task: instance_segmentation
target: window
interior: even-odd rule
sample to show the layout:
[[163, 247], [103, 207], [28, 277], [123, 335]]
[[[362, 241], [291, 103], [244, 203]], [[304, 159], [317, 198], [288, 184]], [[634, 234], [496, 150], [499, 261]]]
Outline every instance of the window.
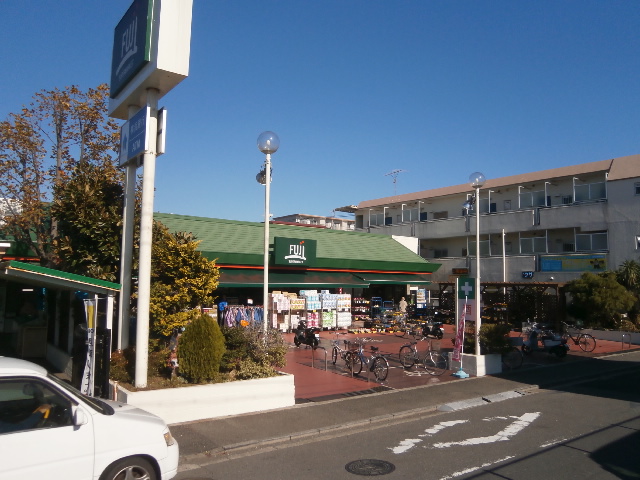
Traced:
[[606, 198], [606, 187], [604, 182], [597, 182], [588, 184], [578, 185], [575, 186], [575, 199], [577, 202], [584, 201], [590, 201], [602, 199]]
[[370, 225], [374, 226], [383, 225], [384, 223], [383, 214], [381, 213], [376, 213], [378, 214], [371, 213], [370, 218]]
[[563, 246], [562, 251], [565, 252], [574, 252], [575, 250], [575, 244], [573, 243], [563, 243]]
[[22, 378], [0, 379], [0, 434], [10, 433], [33, 429], [58, 427], [71, 425], [71, 402], [49, 386], [36, 379]]
[[442, 211], [438, 212], [434, 212], [433, 214], [433, 218], [436, 219], [444, 219], [448, 218], [448, 211]]
[[546, 237], [532, 237], [528, 238], [520, 238], [520, 253], [528, 254], [531, 253], [546, 253]]
[[436, 258], [447, 257], [448, 255], [448, 250], [447, 248], [444, 248], [440, 249], [434, 249], [434, 257]]
[[[490, 256], [491, 254], [490, 248], [490, 244], [489, 240], [480, 240], [480, 256]], [[475, 257], [476, 253], [476, 241], [469, 241], [469, 255]]]
[[593, 232], [595, 233], [579, 234], [576, 235], [576, 251], [583, 251], [606, 250], [608, 249], [608, 239], [607, 232]]
[[413, 208], [411, 209], [406, 209], [402, 210], [402, 222], [418, 221], [418, 210], [417, 208]]
[[563, 195], [561, 200], [563, 205], [568, 205], [572, 203], [573, 201], [572, 196], [570, 195]]
[[635, 191], [635, 195], [640, 195], [640, 182], [635, 182], [634, 187]]
[[526, 208], [538, 206], [544, 206], [546, 203], [546, 199], [545, 192], [542, 190], [538, 191], [534, 191], [530, 192], [527, 191], [520, 193], [520, 208]]

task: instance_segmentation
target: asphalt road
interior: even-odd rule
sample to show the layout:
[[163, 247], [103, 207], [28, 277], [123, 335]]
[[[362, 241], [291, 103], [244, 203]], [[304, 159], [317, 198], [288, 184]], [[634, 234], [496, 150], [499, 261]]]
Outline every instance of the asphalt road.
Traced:
[[[425, 412], [414, 417], [400, 417], [372, 425], [359, 425], [350, 430], [324, 431], [317, 435], [286, 443], [261, 443], [250, 448], [201, 457], [189, 463], [182, 463], [177, 480], [226, 479], [353, 479], [359, 476], [378, 476], [390, 479], [496, 479], [533, 480], [561, 478], [566, 479], [640, 479], [640, 459], [637, 448], [640, 443], [640, 364], [623, 374], [594, 380], [553, 390], [536, 390], [526, 393], [516, 393], [474, 406], [457, 403], [441, 405], [437, 411]], [[291, 422], [304, 422], [305, 409], [291, 411]]]

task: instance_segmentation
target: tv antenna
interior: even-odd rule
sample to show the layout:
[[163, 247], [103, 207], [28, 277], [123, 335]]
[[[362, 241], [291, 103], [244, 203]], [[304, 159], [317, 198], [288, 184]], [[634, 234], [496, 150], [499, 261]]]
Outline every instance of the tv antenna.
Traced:
[[398, 174], [406, 171], [407, 170], [400, 169], [396, 169], [384, 175], [387, 176], [391, 176], [393, 180], [394, 188], [394, 195], [398, 194], [397, 193], [397, 178]]

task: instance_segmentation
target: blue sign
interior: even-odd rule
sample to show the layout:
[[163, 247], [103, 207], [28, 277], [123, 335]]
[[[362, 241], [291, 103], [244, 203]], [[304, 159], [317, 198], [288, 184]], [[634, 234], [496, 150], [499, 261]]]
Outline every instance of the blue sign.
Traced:
[[148, 120], [150, 112], [150, 108], [148, 106], [141, 109], [129, 120], [121, 127], [120, 138], [120, 152], [119, 159], [120, 166], [124, 166], [130, 161], [145, 153], [148, 149]]
[[115, 98], [127, 85], [136, 74], [150, 61], [151, 43], [151, 30], [153, 7], [154, 0], [135, 0], [115, 28], [112, 59], [110, 97]]

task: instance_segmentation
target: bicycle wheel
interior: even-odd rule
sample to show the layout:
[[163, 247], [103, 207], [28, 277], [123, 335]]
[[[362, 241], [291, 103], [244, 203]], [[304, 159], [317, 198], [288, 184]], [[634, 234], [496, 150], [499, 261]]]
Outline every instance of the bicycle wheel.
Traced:
[[506, 369], [510, 370], [520, 368], [523, 362], [523, 352], [516, 347], [514, 347], [506, 353], [502, 355], [502, 362]]
[[337, 361], [339, 355], [339, 351], [338, 347], [334, 346], [332, 350], [332, 363], [335, 365]]
[[358, 375], [362, 371], [363, 365], [362, 359], [358, 353], [352, 352], [348, 352], [345, 357], [346, 365], [350, 372], [354, 375]]
[[399, 357], [401, 363], [405, 369], [409, 369], [415, 364], [416, 360], [416, 356], [414, 351], [409, 345], [405, 345], [400, 348]]
[[438, 376], [443, 374], [447, 368], [448, 361], [446, 356], [436, 351], [428, 351], [423, 360], [423, 364], [428, 373], [435, 376]]
[[389, 371], [388, 362], [385, 357], [379, 356], [374, 358], [372, 367], [376, 380], [379, 382], [386, 380]]
[[596, 345], [596, 340], [592, 335], [588, 334], [580, 334], [578, 338], [578, 343], [581, 349], [586, 352], [591, 352], [595, 349]]

